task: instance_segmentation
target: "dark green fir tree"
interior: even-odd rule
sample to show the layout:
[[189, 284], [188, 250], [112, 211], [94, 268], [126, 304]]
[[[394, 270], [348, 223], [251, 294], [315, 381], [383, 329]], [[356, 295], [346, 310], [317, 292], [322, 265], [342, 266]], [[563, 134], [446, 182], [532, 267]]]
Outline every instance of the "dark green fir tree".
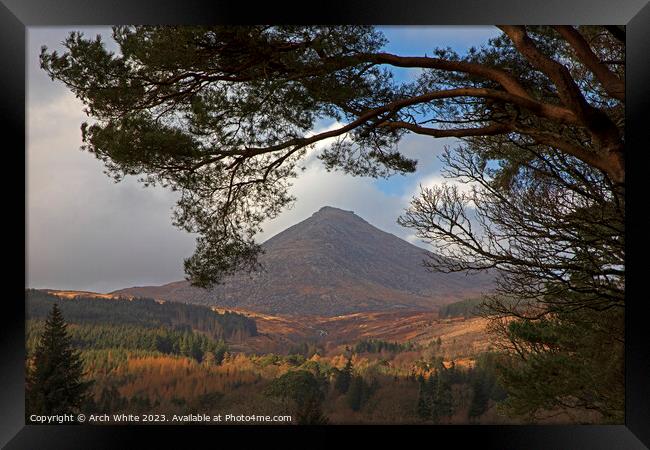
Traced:
[[43, 333], [35, 350], [33, 360], [27, 371], [26, 396], [26, 407], [27, 415], [34, 414], [58, 414], [73, 413], [78, 411], [86, 399], [91, 382], [84, 380], [82, 361], [78, 352], [72, 347], [66, 324], [60, 309], [55, 302], [46, 321]]
[[431, 392], [429, 392], [428, 385], [425, 379], [422, 375], [418, 375], [419, 390], [418, 401], [416, 411], [419, 417], [426, 420], [431, 418], [432, 414], [432, 403]]
[[353, 374], [353, 366], [352, 361], [350, 356], [347, 361], [345, 366], [337, 375], [335, 382], [335, 387], [338, 392], [342, 394], [347, 393], [351, 383]]

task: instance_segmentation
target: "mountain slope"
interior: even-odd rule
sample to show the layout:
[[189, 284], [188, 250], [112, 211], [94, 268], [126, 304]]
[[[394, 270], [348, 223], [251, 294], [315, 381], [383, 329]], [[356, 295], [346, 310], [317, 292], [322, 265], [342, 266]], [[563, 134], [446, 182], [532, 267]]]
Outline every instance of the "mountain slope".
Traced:
[[225, 284], [209, 291], [191, 287], [188, 282], [180, 281], [161, 286], [127, 288], [112, 294], [146, 296], [167, 300], [242, 308], [266, 313], [336, 315], [366, 311], [384, 311], [398, 308], [418, 310], [433, 309], [440, 305], [476, 295], [492, 286], [492, 276], [487, 274], [474, 275], [430, 273], [421, 264], [427, 257], [427, 252], [393, 235], [376, 228], [352, 212], [330, 207], [323, 207], [309, 218], [281, 232], [264, 243], [265, 254], [259, 259], [265, 270], [250, 275], [244, 274], [229, 277]]

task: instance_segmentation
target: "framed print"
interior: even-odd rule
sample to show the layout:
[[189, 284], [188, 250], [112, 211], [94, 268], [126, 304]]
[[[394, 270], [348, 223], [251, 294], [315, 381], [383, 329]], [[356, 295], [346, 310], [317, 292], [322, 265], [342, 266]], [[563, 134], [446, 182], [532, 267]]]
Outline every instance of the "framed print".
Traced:
[[8, 448], [111, 448], [158, 442], [176, 447], [199, 434], [211, 439], [264, 437], [311, 439], [351, 432], [381, 438], [388, 433], [493, 448], [648, 448], [650, 444], [650, 358], [643, 306], [644, 193], [642, 183], [650, 8], [643, 0], [535, 4], [515, 1], [394, 4], [389, 1], [308, 9], [300, 5], [255, 7], [227, 2], [155, 3], [3, 0], [0, 6], [3, 98], [0, 110], [7, 129], [10, 185], [24, 183], [25, 197], [6, 195], [25, 220], [6, 217], [24, 238], [24, 287], [13, 272], [2, 326], [2, 445]]

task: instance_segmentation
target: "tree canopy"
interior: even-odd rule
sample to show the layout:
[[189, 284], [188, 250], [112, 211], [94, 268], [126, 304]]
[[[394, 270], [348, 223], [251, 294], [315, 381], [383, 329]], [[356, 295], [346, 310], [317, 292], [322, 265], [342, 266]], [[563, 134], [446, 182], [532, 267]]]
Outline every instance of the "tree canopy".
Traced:
[[268, 396], [281, 398], [285, 400], [290, 400], [293, 405], [293, 409], [296, 423], [303, 425], [315, 425], [327, 423], [327, 419], [322, 412], [321, 405], [324, 399], [323, 388], [316, 377], [310, 372], [306, 370], [296, 370], [287, 372], [273, 381], [266, 389], [266, 393]]
[[[625, 30], [614, 26], [499, 26], [503, 34], [462, 54], [447, 48], [433, 48], [430, 55], [398, 55], [384, 52], [385, 37], [371, 26], [226, 26], [204, 27], [122, 26], [112, 29], [119, 53], [108, 52], [99, 38], [87, 39], [79, 33], [69, 34], [63, 55], [43, 49], [40, 63], [53, 79], [62, 80], [84, 104], [91, 121], [82, 125], [83, 148], [102, 160], [111, 176], [138, 175], [146, 184], [159, 183], [181, 193], [174, 216], [176, 226], [198, 234], [196, 253], [184, 262], [187, 276], [195, 285], [209, 287], [234, 271], [255, 268], [261, 247], [254, 239], [264, 221], [274, 217], [294, 200], [287, 191], [308, 150], [322, 140], [333, 138], [318, 154], [326, 167], [355, 175], [382, 177], [416, 171], [417, 163], [399, 143], [405, 134], [459, 138], [458, 146], [444, 153], [445, 175], [463, 184], [425, 187], [398, 221], [432, 244], [434, 254], [428, 266], [440, 271], [499, 270], [497, 291], [484, 305], [505, 350], [515, 358], [504, 369], [515, 409], [520, 413], [562, 407], [594, 409], [609, 417], [622, 417], [622, 326], [624, 301], [625, 141]], [[562, 367], [575, 357], [597, 372], [588, 375], [582, 372], [575, 382], [559, 383], [566, 371], [539, 368]], [[391, 73], [395, 67], [419, 69], [416, 79], [401, 82]], [[535, 400], [535, 384], [554, 385], [543, 402]], [[315, 125], [326, 118], [338, 124], [328, 131], [314, 132]], [[612, 351], [611, 365], [601, 363], [598, 348]], [[576, 332], [586, 333], [578, 346], [569, 337]], [[592, 377], [600, 379], [593, 389], [583, 389]]]

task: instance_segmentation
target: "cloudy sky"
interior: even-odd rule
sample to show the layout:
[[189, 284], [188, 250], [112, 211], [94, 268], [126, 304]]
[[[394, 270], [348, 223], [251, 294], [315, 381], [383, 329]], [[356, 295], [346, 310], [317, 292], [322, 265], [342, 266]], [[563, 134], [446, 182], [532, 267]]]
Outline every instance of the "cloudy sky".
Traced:
[[[155, 285], [183, 279], [183, 259], [193, 254], [194, 236], [171, 226], [171, 211], [178, 196], [161, 188], [145, 188], [132, 177], [116, 184], [103, 173], [103, 165], [90, 154], [80, 151], [81, 140], [80, 125], [86, 118], [82, 105], [60, 82], [54, 82], [39, 68], [38, 57], [42, 45], [58, 50], [69, 31], [80, 30], [90, 37], [100, 33], [110, 39], [110, 28], [28, 28], [27, 171], [27, 286], [35, 288], [70, 289], [104, 292], [137, 285]], [[306, 170], [294, 182], [292, 193], [297, 199], [294, 206], [266, 225], [258, 239], [262, 241], [306, 218], [325, 205], [351, 210], [375, 226], [420, 245], [410, 231], [397, 225], [396, 220], [421, 185], [430, 185], [441, 181], [439, 156], [445, 145], [455, 145], [453, 139], [437, 140], [421, 136], [407, 136], [401, 144], [402, 153], [419, 160], [417, 173], [404, 176], [397, 175], [387, 180], [351, 177], [335, 172], [327, 173], [316, 160], [310, 160]], [[498, 33], [495, 27], [382, 27], [389, 41], [387, 51], [407, 55], [431, 54], [432, 48], [449, 46], [461, 52], [472, 46], [479, 46]], [[413, 72], [405, 69], [396, 74], [400, 78], [413, 77]]]

